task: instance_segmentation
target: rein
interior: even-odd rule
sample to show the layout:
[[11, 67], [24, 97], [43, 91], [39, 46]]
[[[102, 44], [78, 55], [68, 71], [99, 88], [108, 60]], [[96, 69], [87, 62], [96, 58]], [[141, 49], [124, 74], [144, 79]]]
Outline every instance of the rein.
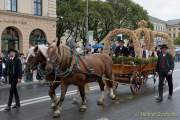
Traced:
[[[102, 79], [104, 77], [100, 75], [95, 73], [93, 69], [91, 70], [87, 68], [89, 67], [85, 64], [84, 60], [82, 60], [81, 56], [76, 52], [78, 51], [73, 51], [73, 50], [69, 48], [65, 48], [65, 46], [59, 46], [61, 47], [57, 47], [57, 50], [56, 55], [51, 58], [52, 59], [48, 58], [48, 62], [53, 65], [53, 70], [49, 72], [54, 72], [55, 79], [51, 82], [53, 83], [57, 81], [58, 81], [57, 78], [58, 77], [62, 79], [66, 78], [70, 76], [74, 73], [77, 73], [85, 75], [87, 78], [88, 79], [93, 77]], [[85, 69], [85, 71], [84, 71], [80, 69], [80, 63], [79, 65], [80, 60], [82, 65]], [[66, 51], [67, 50], [69, 51]]]
[[[65, 56], [64, 49], [63, 47], [62, 51], [63, 50], [62, 56], [60, 60], [61, 60], [60, 62], [59, 60], [60, 64], [59, 66], [57, 65], [53, 67], [55, 72], [55, 76], [59, 76], [60, 77], [65, 78], [72, 74], [73, 70], [79, 65], [78, 59], [78, 55], [76, 51], [75, 52], [70, 49], [69, 50], [69, 55], [68, 53], [69, 57], [67, 58], [69, 58], [68, 63], [69, 61], [70, 68], [66, 68], [66, 69], [67, 70], [63, 71], [58, 67], [60, 66], [62, 66], [66, 64], [66, 62], [65, 62], [67, 59]], [[75, 57], [75, 62], [73, 65], [73, 57]], [[57, 62], [58, 63], [58, 60]]]

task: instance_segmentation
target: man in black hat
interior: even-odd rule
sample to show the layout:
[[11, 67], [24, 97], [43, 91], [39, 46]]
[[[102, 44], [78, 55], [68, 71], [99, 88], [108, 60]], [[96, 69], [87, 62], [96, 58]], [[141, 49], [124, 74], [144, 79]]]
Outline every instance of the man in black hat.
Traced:
[[158, 88], [159, 94], [158, 98], [156, 98], [156, 99], [158, 103], [163, 101], [163, 88], [165, 77], [168, 82], [169, 90], [169, 94], [168, 99], [172, 99], [173, 91], [173, 86], [172, 75], [174, 68], [174, 60], [171, 54], [167, 52], [168, 47], [166, 46], [168, 45], [163, 44], [161, 47], [161, 52], [158, 57], [156, 72], [157, 71], [159, 75], [159, 84]]
[[115, 50], [115, 56], [126, 56], [127, 57], [129, 55], [128, 48], [124, 46], [124, 41], [122, 40], [118, 40], [118, 45]]
[[5, 109], [6, 111], [10, 111], [11, 109], [12, 99], [13, 101], [13, 96], [14, 94], [16, 104], [12, 107], [13, 108], [14, 108], [18, 109], [20, 106], [20, 102], [18, 93], [17, 88], [17, 83], [21, 81], [22, 75], [22, 65], [20, 60], [16, 54], [18, 53], [15, 50], [11, 49], [8, 52], [8, 58], [6, 64], [5, 72], [4, 73], [6, 74], [4, 75], [9, 77], [9, 84], [11, 85], [9, 94], [9, 98], [7, 106]]

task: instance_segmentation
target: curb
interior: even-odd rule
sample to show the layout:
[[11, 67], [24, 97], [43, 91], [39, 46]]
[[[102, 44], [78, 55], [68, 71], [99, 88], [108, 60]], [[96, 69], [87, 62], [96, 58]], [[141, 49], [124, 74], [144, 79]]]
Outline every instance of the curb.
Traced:
[[[24, 86], [26, 86], [34, 84], [41, 84], [41, 82], [37, 81], [39, 82], [30, 82], [20, 83], [17, 85], [18, 87], [26, 85]], [[0, 85], [0, 89], [10, 88], [10, 85], [7, 83], [8, 84]]]

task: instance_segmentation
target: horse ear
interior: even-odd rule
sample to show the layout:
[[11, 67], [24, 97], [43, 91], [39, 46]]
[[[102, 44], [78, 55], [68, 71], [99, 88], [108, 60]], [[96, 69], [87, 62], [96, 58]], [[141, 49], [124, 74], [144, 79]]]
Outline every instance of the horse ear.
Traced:
[[56, 44], [57, 47], [59, 47], [60, 43], [60, 39], [59, 38]]
[[38, 50], [38, 46], [36, 46], [34, 50], [34, 52], [37, 52]]

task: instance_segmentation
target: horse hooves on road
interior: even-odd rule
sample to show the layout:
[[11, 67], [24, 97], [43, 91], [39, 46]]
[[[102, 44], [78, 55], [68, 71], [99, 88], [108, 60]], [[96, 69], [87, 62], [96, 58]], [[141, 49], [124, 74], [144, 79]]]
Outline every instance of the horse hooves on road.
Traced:
[[59, 118], [60, 116], [60, 114], [55, 114], [54, 113], [53, 118]]
[[88, 109], [84, 108], [81, 108], [80, 107], [79, 112], [84, 112]]
[[73, 104], [78, 104], [78, 101], [73, 100], [72, 103]]
[[116, 100], [116, 95], [115, 97], [111, 97], [112, 100]]
[[97, 105], [101, 106], [105, 104], [101, 101], [99, 101], [98, 100]]

